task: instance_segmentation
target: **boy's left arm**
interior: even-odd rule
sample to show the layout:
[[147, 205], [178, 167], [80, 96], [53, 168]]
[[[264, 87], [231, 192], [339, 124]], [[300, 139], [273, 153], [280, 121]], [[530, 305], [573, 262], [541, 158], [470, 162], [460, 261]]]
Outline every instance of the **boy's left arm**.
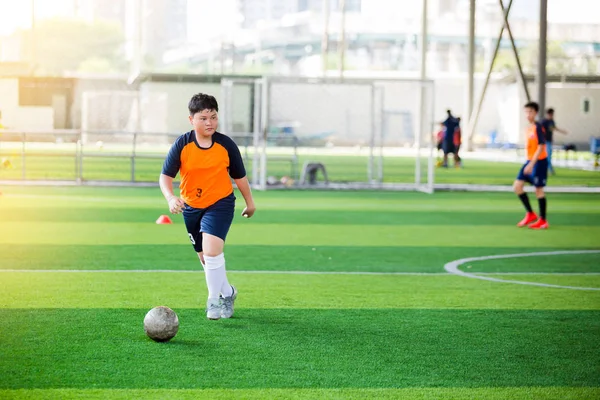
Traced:
[[256, 210], [250, 186], [247, 177], [244, 177], [239, 179], [234, 179], [235, 182], [242, 195], [244, 198], [246, 205], [241, 215], [247, 218], [252, 217]]
[[564, 129], [558, 128], [560, 127], [555, 126], [554, 129], [556, 131], [562, 134], [568, 135], [568, 131]]

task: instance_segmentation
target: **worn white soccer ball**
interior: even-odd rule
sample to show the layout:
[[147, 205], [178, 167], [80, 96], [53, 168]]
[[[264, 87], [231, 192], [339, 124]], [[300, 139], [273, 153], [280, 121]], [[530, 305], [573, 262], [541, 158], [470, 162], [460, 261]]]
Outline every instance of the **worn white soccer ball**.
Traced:
[[146, 335], [156, 342], [165, 342], [170, 340], [178, 333], [179, 323], [177, 315], [173, 310], [165, 306], [159, 306], [150, 310], [146, 315], [144, 319], [144, 328]]

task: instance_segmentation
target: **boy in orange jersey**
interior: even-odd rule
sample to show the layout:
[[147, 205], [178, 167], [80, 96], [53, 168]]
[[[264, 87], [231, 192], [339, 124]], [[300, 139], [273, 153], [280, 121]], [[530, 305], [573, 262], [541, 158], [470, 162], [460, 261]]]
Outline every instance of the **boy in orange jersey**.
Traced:
[[[548, 166], [545, 135], [541, 124], [535, 121], [539, 108], [538, 104], [534, 102], [530, 102], [525, 105], [525, 115], [530, 125], [528, 127], [526, 131], [526, 146], [527, 160], [521, 169], [513, 185], [514, 190], [522, 202], [526, 210], [526, 216], [516, 225], [520, 227], [528, 226], [532, 229], [547, 229], [549, 225], [546, 218], [546, 212], [547, 204], [544, 189], [547, 179]], [[524, 190], [524, 183], [527, 182], [534, 185], [537, 199], [538, 199], [540, 213], [539, 217], [533, 212], [527, 195]]]
[[[204, 269], [208, 290], [208, 298], [206, 311], [208, 319], [230, 318], [233, 314], [237, 290], [228, 282], [223, 251], [225, 240], [234, 216], [235, 198], [231, 178], [234, 180], [246, 203], [242, 215], [247, 218], [252, 217], [255, 211], [255, 206], [240, 151], [232, 139], [216, 131], [218, 123], [218, 105], [215, 97], [200, 93], [193, 96], [188, 105], [190, 122], [194, 129], [177, 138], [169, 152], [163, 166], [159, 181], [161, 190], [167, 201], [172, 213], [182, 213], [189, 237]], [[181, 179], [180, 188], [180, 198], [173, 193], [173, 181], [179, 171]]]

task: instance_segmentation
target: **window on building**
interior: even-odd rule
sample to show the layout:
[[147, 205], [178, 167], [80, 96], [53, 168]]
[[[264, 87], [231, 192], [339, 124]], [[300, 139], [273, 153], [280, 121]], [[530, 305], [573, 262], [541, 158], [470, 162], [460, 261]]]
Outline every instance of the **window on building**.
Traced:
[[299, 12], [306, 11], [309, 9], [309, 1], [307, 0], [298, 0], [298, 3], [297, 8]]
[[582, 113], [585, 115], [587, 115], [591, 113], [591, 101], [589, 98], [585, 97], [582, 100]]
[[[361, 6], [362, 0], [345, 0], [345, 8], [347, 12], [360, 12], [361, 10]], [[331, 10], [338, 11], [339, 9], [339, 0], [330, 0], [330, 4]]]
[[346, 0], [346, 11], [351, 12], [360, 12], [361, 10], [361, 0]]

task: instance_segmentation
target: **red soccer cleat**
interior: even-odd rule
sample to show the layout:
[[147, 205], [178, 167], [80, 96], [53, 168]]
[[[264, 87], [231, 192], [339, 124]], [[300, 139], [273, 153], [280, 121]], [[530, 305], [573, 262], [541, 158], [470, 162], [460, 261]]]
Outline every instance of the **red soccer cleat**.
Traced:
[[529, 226], [530, 229], [540, 230], [541, 229], [548, 229], [549, 227], [547, 220], [539, 218], [535, 223], [534, 223], [530, 225]]
[[533, 212], [527, 212], [525, 216], [517, 225], [519, 227], [524, 227], [534, 222], [538, 218], [536, 214]]

